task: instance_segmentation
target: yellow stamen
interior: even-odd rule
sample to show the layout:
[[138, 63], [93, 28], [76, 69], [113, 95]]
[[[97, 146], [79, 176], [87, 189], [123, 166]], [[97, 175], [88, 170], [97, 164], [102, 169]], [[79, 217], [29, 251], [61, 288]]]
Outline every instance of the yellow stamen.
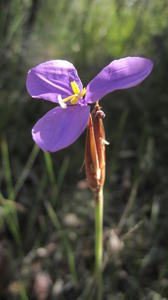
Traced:
[[78, 101], [78, 100], [84, 96], [86, 92], [86, 88], [83, 88], [81, 92], [80, 91], [78, 84], [74, 81], [72, 82], [71, 83], [71, 87], [74, 94], [71, 95], [63, 99], [62, 101], [65, 103], [69, 101], [70, 101], [72, 105], [75, 105]]
[[81, 93], [82, 98], [84, 96], [86, 92], [86, 88], [83, 88], [82, 92]]
[[67, 102], [75, 96], [73, 95], [69, 96], [68, 97], [63, 99], [63, 102]]
[[71, 86], [72, 90], [74, 93], [75, 94], [80, 94], [80, 90], [78, 85], [74, 80], [72, 83], [71, 81]]
[[74, 105], [77, 103], [80, 97], [78, 94], [75, 94], [71, 101], [71, 104]]

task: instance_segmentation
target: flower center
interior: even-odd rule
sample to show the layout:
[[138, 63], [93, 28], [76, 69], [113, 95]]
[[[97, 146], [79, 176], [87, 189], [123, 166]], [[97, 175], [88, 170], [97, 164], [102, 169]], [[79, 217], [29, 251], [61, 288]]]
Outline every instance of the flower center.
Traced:
[[74, 105], [78, 102], [80, 98], [81, 98], [85, 95], [86, 91], [86, 88], [83, 88], [81, 92], [80, 91], [78, 84], [74, 81], [72, 83], [71, 81], [71, 86], [73, 93], [72, 95], [67, 97], [63, 99], [62, 98], [60, 94], [58, 99], [59, 103], [62, 108], [66, 108], [66, 104], [69, 100], [71, 104]]

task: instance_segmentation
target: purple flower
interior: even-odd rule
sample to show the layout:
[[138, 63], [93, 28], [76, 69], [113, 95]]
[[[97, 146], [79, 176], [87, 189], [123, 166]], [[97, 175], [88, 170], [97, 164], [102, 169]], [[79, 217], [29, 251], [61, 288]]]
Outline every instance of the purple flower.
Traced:
[[117, 60], [114, 60], [96, 75], [89, 83], [86, 89], [83, 86], [76, 69], [70, 62], [63, 60], [55, 60], [42, 63], [31, 69], [28, 73], [26, 85], [29, 93], [33, 98], [47, 100], [60, 105], [45, 114], [42, 118], [38, 120], [32, 130], [32, 136], [34, 140], [41, 149], [45, 151], [55, 152], [72, 144], [82, 133], [86, 127], [88, 122], [90, 111], [90, 107], [88, 104], [94, 103], [110, 92], [121, 89], [129, 88], [137, 85], [143, 81], [151, 72], [153, 65], [152, 61], [148, 59], [139, 57], [128, 57]]

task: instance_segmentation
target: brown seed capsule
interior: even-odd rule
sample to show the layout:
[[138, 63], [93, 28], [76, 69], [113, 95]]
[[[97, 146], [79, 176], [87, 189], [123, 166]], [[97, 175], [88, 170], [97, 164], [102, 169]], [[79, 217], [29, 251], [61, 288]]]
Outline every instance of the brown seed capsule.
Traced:
[[94, 132], [96, 144], [97, 151], [99, 164], [99, 167], [101, 171], [100, 176], [100, 186], [102, 186], [104, 185], [105, 175], [105, 139], [105, 134], [103, 122], [103, 117], [104, 119], [105, 115], [101, 110], [99, 104], [96, 104], [94, 110], [95, 110], [94, 115], [95, 113], [94, 126]]
[[102, 118], [103, 120], [104, 114], [101, 110], [99, 104], [97, 103], [92, 113], [93, 117], [90, 115], [87, 131], [86, 141], [85, 152], [85, 164], [86, 174], [88, 181], [89, 187], [94, 191], [92, 192], [97, 192], [99, 189], [103, 187], [105, 176], [105, 135], [103, 123]]
[[99, 171], [100, 173], [99, 165], [98, 156], [97, 152], [95, 139], [94, 135], [94, 131], [92, 117], [90, 114], [89, 121], [87, 131], [86, 141], [85, 150], [85, 164], [86, 174], [88, 181], [89, 187], [94, 191], [96, 191], [98, 189], [99, 185]]

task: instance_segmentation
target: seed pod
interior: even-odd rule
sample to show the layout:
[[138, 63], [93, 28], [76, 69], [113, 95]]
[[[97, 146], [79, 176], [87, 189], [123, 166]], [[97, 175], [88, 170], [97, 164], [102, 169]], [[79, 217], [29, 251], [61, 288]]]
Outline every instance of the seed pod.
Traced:
[[100, 107], [97, 103], [93, 111], [93, 120], [91, 114], [90, 116], [87, 131], [86, 141], [85, 152], [85, 164], [86, 174], [88, 181], [89, 186], [92, 190], [93, 192], [97, 192], [99, 189], [103, 187], [105, 176], [105, 135], [103, 123], [102, 118], [104, 117], [104, 113], [100, 110]]
[[100, 178], [99, 182], [101, 187], [104, 185], [105, 175], [105, 142], [106, 144], [105, 138], [105, 134], [103, 122], [103, 117], [104, 119], [105, 115], [101, 110], [99, 105], [98, 102], [95, 106], [94, 111], [94, 116], [95, 114], [94, 121], [94, 133], [96, 144], [97, 153], [98, 157], [100, 171]]
[[98, 189], [99, 185], [99, 180], [100, 174], [99, 176], [100, 171], [99, 166], [98, 156], [97, 152], [95, 139], [94, 135], [94, 131], [92, 117], [90, 114], [89, 121], [87, 131], [86, 141], [85, 150], [85, 166], [86, 174], [88, 181], [89, 187], [94, 191], [96, 191]]

